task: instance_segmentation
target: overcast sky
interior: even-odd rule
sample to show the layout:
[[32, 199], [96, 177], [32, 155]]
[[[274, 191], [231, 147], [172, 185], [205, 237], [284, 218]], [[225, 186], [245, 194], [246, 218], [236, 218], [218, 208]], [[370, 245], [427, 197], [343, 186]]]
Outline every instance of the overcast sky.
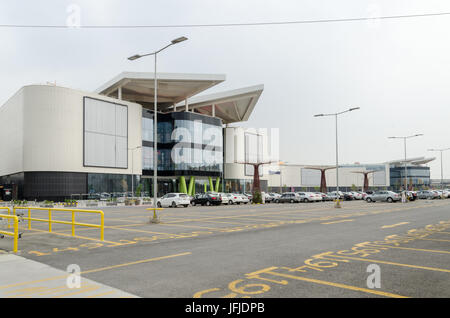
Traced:
[[[153, 71], [153, 58], [129, 62], [126, 58], [133, 54], [154, 51], [178, 36], [186, 36], [190, 40], [163, 52], [158, 61], [159, 72], [222, 73], [228, 77], [226, 82], [211, 89], [208, 93], [260, 84], [265, 84], [265, 90], [249, 121], [243, 125], [250, 127], [280, 128], [281, 142], [280, 149], [281, 159], [290, 163], [315, 164], [333, 164], [335, 159], [334, 118], [312, 118], [315, 113], [331, 113], [358, 106], [362, 108], [339, 118], [340, 163], [376, 163], [402, 158], [404, 154], [402, 140], [387, 140], [388, 136], [421, 133], [425, 135], [408, 141], [407, 157], [437, 156], [426, 149], [450, 147], [450, 44], [449, 40], [450, 20], [448, 16], [391, 20], [267, 26], [135, 29], [26, 29], [0, 28], [1, 49], [0, 106], [23, 85], [57, 81], [58, 85], [92, 91], [122, 71]], [[290, 1], [236, 0], [205, 0], [43, 1], [0, 0], [0, 24], [38, 24], [65, 25], [69, 14], [66, 9], [73, 3], [81, 8], [81, 25], [119, 25], [204, 24], [329, 19], [445, 12], [450, 12], [450, 1], [391, 0], [381, 1], [347, 0], [294, 0]], [[444, 178], [450, 178], [450, 151], [444, 154]], [[430, 163], [432, 178], [440, 178], [440, 160]]]

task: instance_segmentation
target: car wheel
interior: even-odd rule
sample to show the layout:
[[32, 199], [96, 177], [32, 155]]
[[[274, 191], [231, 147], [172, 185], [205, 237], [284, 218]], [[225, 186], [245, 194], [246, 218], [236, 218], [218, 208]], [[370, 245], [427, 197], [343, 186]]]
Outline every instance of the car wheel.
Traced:
[[232, 200], [229, 200], [228, 204], [231, 205], [233, 204]]
[[191, 205], [194, 206], [197, 204], [195, 202], [191, 202]]
[[158, 202], [157, 205], [158, 208], [161, 208], [162, 207], [161, 202]]
[[374, 201], [370, 198], [368, 198], [365, 200], [369, 203], [370, 203]]
[[306, 199], [303, 199], [304, 204], [305, 203], [308, 203], [309, 201], [309, 200], [305, 198]]
[[173, 201], [171, 205], [172, 208], [176, 208], [177, 206], [175, 202]]
[[276, 202], [274, 203], [280, 203], [278, 199], [274, 201]]
[[387, 202], [392, 203], [393, 201], [393, 200], [390, 196], [388, 199], [387, 197]]
[[211, 202], [210, 201], [206, 201], [206, 205], [209, 206], [211, 205]]

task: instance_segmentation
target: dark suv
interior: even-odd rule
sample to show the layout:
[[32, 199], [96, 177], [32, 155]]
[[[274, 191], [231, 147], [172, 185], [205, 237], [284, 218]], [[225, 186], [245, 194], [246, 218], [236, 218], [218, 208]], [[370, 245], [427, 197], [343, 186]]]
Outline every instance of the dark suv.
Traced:
[[191, 201], [191, 205], [193, 206], [198, 205], [205, 205], [209, 206], [212, 205], [221, 205], [222, 201], [221, 196], [218, 194], [196, 194]]

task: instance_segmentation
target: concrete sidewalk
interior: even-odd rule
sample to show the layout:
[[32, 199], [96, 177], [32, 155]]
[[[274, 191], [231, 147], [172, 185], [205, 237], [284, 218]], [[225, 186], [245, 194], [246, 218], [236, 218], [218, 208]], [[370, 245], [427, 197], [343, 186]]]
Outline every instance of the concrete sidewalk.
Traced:
[[67, 283], [70, 273], [57, 269], [41, 263], [12, 254], [0, 254], [0, 298], [101, 298], [135, 298], [136, 296], [108, 286], [92, 281], [81, 276], [80, 288], [69, 288]]

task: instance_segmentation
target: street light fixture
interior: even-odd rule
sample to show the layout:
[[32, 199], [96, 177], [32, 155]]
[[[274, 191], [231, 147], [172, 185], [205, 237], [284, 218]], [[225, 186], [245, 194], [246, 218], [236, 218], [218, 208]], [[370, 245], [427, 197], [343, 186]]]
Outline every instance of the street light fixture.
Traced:
[[[339, 197], [339, 175], [338, 172], [339, 172], [338, 167], [339, 166], [338, 161], [338, 115], [339, 115], [356, 110], [360, 110], [360, 107], [355, 107], [347, 109], [347, 110], [336, 113], [324, 114], [323, 113], [314, 115], [314, 117], [318, 117], [335, 116], [336, 136], [336, 188], [337, 194]], [[339, 198], [338, 196], [335, 206], [337, 208], [341, 207]]]
[[[404, 141], [404, 155], [405, 159], [404, 163], [405, 173], [405, 181], [404, 188], [405, 194], [406, 194], [408, 182], [407, 179], [407, 164], [406, 145], [406, 140], [412, 138], [416, 137], [423, 136], [423, 134], [414, 134], [416, 135], [404, 136], [392, 136], [387, 138], [390, 139], [403, 139]], [[403, 201], [406, 203], [406, 200]]]
[[[441, 190], [445, 189], [444, 188], [443, 177], [443, 152], [449, 150], [450, 150], [450, 148], [445, 148], [441, 149], [428, 149], [428, 151], [434, 151], [434, 152], [438, 151], [440, 152], [441, 166]], [[443, 193], [442, 194], [443, 196]]]
[[172, 42], [161, 49], [151, 53], [141, 55], [137, 54], [132, 56], [127, 59], [133, 61], [146, 56], [154, 55], [154, 133], [153, 162], [154, 177], [153, 184], [154, 200], [153, 204], [155, 209], [157, 206], [157, 163], [158, 165], [157, 156], [157, 54], [169, 47], [189, 39], [183, 36], [175, 39], [171, 41]]

